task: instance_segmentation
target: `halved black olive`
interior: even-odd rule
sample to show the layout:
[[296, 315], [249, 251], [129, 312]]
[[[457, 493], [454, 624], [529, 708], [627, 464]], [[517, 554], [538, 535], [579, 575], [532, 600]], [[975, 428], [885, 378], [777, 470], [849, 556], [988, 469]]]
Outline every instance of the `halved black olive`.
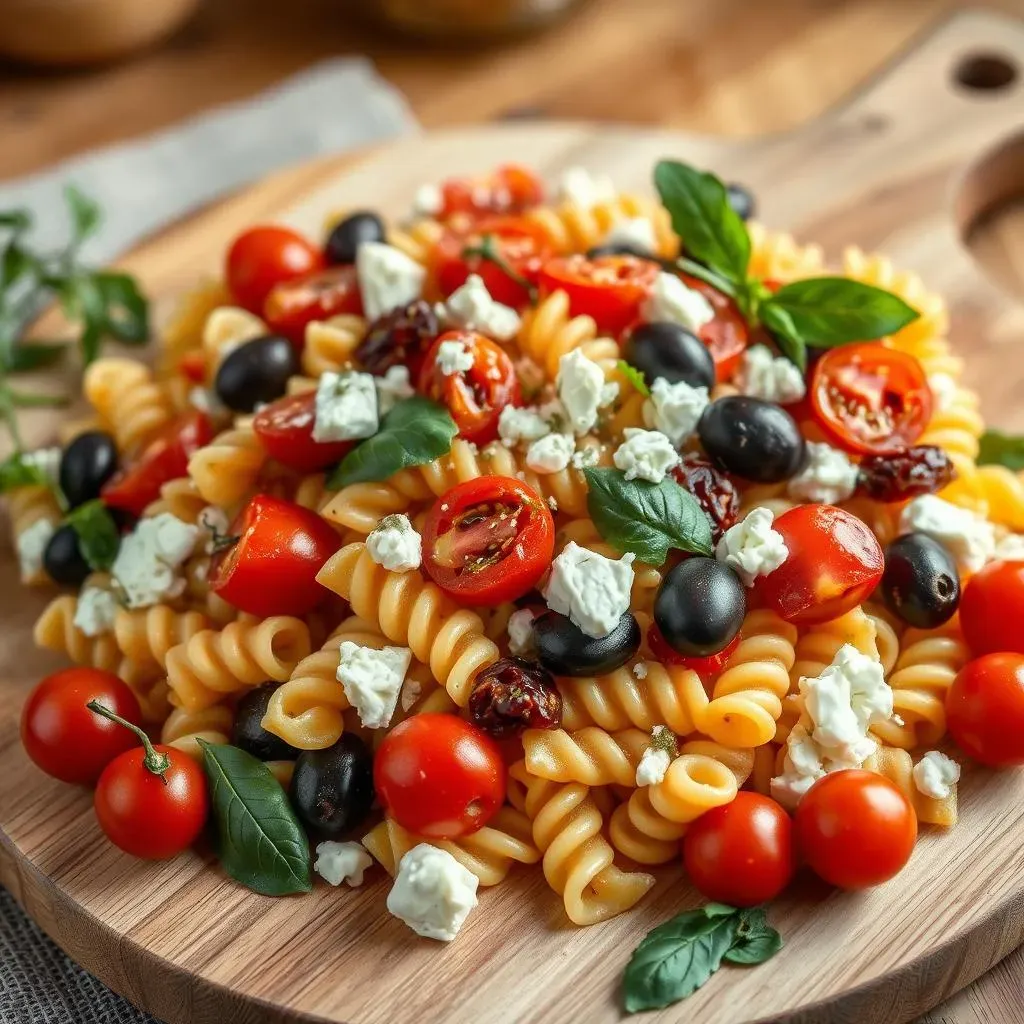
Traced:
[[583, 677], [608, 673], [622, 666], [636, 654], [642, 641], [642, 632], [632, 613], [626, 612], [611, 633], [601, 638], [594, 638], [587, 635], [566, 616], [549, 610], [534, 620], [533, 627], [538, 659], [543, 666], [556, 676]]

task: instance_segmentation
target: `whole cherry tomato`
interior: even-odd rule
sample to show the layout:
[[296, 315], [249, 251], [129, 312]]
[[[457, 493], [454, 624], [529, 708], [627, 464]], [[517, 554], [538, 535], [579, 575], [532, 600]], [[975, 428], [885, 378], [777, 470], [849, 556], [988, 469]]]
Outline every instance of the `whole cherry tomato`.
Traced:
[[320, 250], [301, 235], [287, 228], [275, 226], [259, 226], [248, 230], [236, 238], [228, 252], [226, 263], [226, 279], [230, 290], [240, 305], [254, 313], [261, 314], [266, 297], [274, 286], [286, 281], [315, 272], [324, 266], [324, 257]]
[[530, 169], [514, 164], [500, 166], [489, 175], [478, 178], [450, 178], [441, 184], [442, 207], [436, 214], [444, 219], [461, 213], [476, 217], [489, 214], [511, 214], [520, 213], [543, 202], [544, 188], [542, 180]]
[[972, 654], [979, 655], [996, 652], [1012, 652], [1024, 654], [1024, 570], [1023, 561], [997, 561], [989, 564], [971, 577], [964, 590], [959, 607], [961, 628]]
[[897, 786], [886, 778], [873, 772], [851, 769], [828, 774], [816, 782], [801, 800], [796, 813], [796, 833], [800, 851], [811, 868], [825, 881], [843, 889], [861, 889], [880, 884], [894, 877], [909, 861], [917, 839], [917, 819], [913, 807]]
[[754, 589], [763, 604], [788, 621], [806, 625], [834, 619], [865, 601], [879, 583], [884, 570], [884, 554], [873, 531], [857, 517], [834, 506], [809, 504], [795, 506], [776, 519], [772, 528], [782, 535], [789, 553], [784, 563], [770, 574], [756, 578]]
[[971, 757], [988, 766], [998, 768], [1024, 764], [1024, 655], [1016, 653], [991, 653], [971, 661], [960, 671], [946, 695], [946, 712], [949, 731], [960, 748]]
[[230, 528], [231, 538], [239, 539], [214, 556], [209, 575], [211, 589], [239, 610], [262, 617], [281, 615], [304, 616], [318, 606], [328, 593], [316, 580], [316, 575], [327, 560], [340, 547], [340, 538], [327, 522], [315, 512], [291, 502], [265, 495], [254, 496]]
[[[472, 443], [483, 445], [497, 438], [499, 418], [504, 407], [521, 403], [520, 384], [511, 358], [499, 345], [478, 333], [463, 330], [446, 332], [438, 337], [428, 352], [420, 374], [419, 391], [446, 406], [459, 429], [459, 436]], [[440, 357], [446, 343], [461, 345], [466, 359], [472, 361], [469, 368], [446, 372]]]
[[263, 448], [272, 458], [286, 466], [302, 473], [315, 473], [338, 463], [353, 447], [353, 441], [317, 442], [313, 438], [316, 415], [316, 391], [311, 391], [285, 396], [261, 409], [253, 421], [253, 429]]
[[81, 667], [60, 671], [45, 678], [34, 688], [23, 707], [20, 726], [22, 743], [29, 757], [45, 773], [64, 782], [88, 784], [94, 783], [104, 769], [115, 757], [134, 746], [136, 741], [128, 730], [87, 709], [89, 701], [96, 701], [125, 720], [137, 725], [141, 722], [141, 711], [136, 697], [125, 683], [112, 673], [92, 668]]
[[652, 622], [647, 632], [647, 642], [654, 659], [660, 663], [676, 665], [692, 670], [705, 682], [712, 680], [719, 674], [740, 643], [741, 635], [736, 636], [720, 651], [706, 657], [688, 657], [677, 652], [667, 643], [657, 625]]
[[812, 371], [809, 392], [814, 418], [830, 442], [852, 453], [866, 454], [890, 451], [910, 446], [920, 437], [931, 417], [933, 402], [932, 392], [921, 364], [911, 355], [872, 342], [840, 346], [828, 351], [818, 359]]
[[273, 331], [287, 338], [300, 349], [304, 344], [307, 324], [342, 314], [362, 314], [363, 309], [356, 268], [353, 264], [333, 267], [308, 275], [287, 280], [275, 286], [267, 295], [262, 312], [264, 318]]
[[101, 490], [101, 498], [108, 507], [121, 509], [140, 517], [148, 505], [159, 498], [162, 484], [187, 475], [189, 460], [194, 453], [213, 439], [214, 432], [210, 417], [198, 410], [184, 414], [168, 426], [163, 433], [146, 447], [138, 458], [110, 479]]
[[627, 255], [610, 255], [590, 259], [583, 254], [551, 258], [542, 267], [539, 282], [543, 296], [561, 290], [568, 295], [572, 314], [592, 316], [600, 332], [618, 337], [640, 317], [640, 307], [650, 293], [660, 272], [660, 266], [653, 261]]
[[738, 906], [752, 906], [775, 898], [787, 887], [793, 876], [796, 864], [792, 820], [782, 807], [769, 797], [743, 791], [729, 804], [713, 808], [691, 824], [683, 840], [683, 857], [686, 870], [695, 887], [708, 899]]
[[426, 713], [408, 718], [389, 732], [379, 747], [374, 760], [374, 787], [389, 817], [414, 834], [433, 839], [451, 839], [475, 833], [487, 823], [503, 804], [506, 788], [504, 764], [499, 746], [477, 727], [453, 715]]
[[495, 476], [484, 476], [456, 486], [436, 501], [428, 514], [423, 530], [423, 568], [438, 586], [465, 605], [495, 605], [521, 597], [534, 588], [551, 564], [554, 545], [554, 521], [546, 502], [533, 490], [517, 479]]
[[715, 313], [714, 319], [707, 323], [696, 332], [708, 348], [715, 363], [716, 377], [719, 382], [727, 382], [735, 375], [749, 342], [749, 330], [746, 322], [733, 300], [707, 283], [685, 274], [679, 274], [681, 278], [688, 287], [701, 293], [709, 302]]

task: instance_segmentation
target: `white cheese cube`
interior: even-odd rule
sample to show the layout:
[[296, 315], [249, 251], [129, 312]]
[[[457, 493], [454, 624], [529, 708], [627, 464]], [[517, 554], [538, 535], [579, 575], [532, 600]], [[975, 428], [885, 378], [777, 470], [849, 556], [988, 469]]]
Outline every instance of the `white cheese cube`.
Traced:
[[408, 648], [386, 647], [380, 650], [362, 646], [350, 641], [343, 641], [339, 648], [339, 662], [337, 677], [351, 706], [356, 710], [364, 727], [372, 729], [384, 728], [388, 726], [396, 708], [400, 691], [411, 662], [411, 652]]
[[912, 500], [904, 507], [900, 519], [900, 532], [922, 532], [947, 548], [957, 562], [962, 572], [976, 573], [994, 556], [996, 549], [994, 527], [985, 518], [933, 495], [923, 495]]
[[807, 462], [803, 469], [789, 481], [787, 489], [790, 497], [798, 501], [834, 505], [849, 498], [855, 492], [858, 476], [858, 468], [843, 451], [825, 443], [807, 442]]
[[1024, 561], [1024, 535], [1018, 534], [1008, 534], [999, 540], [994, 553], [993, 559], [1007, 561]]
[[162, 513], [154, 517], [141, 519], [133, 532], [123, 539], [111, 570], [114, 578], [124, 594], [128, 608], [142, 608], [161, 603], [166, 599], [178, 596], [184, 590], [185, 582], [178, 574], [178, 569], [193, 552], [201, 535], [200, 527], [181, 521], [169, 513]]
[[385, 243], [365, 242], [358, 247], [356, 255], [356, 266], [365, 317], [372, 321], [396, 308], [408, 305], [419, 298], [426, 278], [426, 269], [401, 251]]
[[387, 898], [387, 909], [421, 936], [442, 941], [453, 941], [477, 901], [478, 878], [446, 851], [424, 843], [411, 848], [401, 859], [394, 884]]
[[451, 339], [442, 342], [438, 349], [436, 360], [437, 366], [443, 375], [449, 376], [468, 371], [474, 366], [474, 359], [465, 342], [459, 339]]
[[445, 308], [446, 312], [445, 318], [448, 323], [462, 328], [475, 330], [499, 341], [511, 341], [521, 328], [521, 318], [516, 310], [493, 299], [481, 277], [474, 274], [469, 276], [466, 282], [448, 297]]
[[583, 167], [575, 166], [566, 169], [561, 175], [558, 186], [558, 195], [563, 202], [570, 203], [585, 210], [589, 210], [599, 204], [614, 202], [617, 197], [617, 192], [611, 178], [605, 175], [593, 175]]
[[326, 372], [320, 377], [315, 400], [316, 417], [313, 432], [313, 439], [318, 442], [328, 442], [364, 439], [374, 435], [379, 430], [379, 415], [376, 378], [367, 373], [348, 371], [341, 373]]
[[611, 559], [570, 542], [553, 561], [551, 572], [544, 595], [549, 608], [566, 616], [585, 634], [594, 638], [604, 637], [613, 631], [630, 606], [630, 594], [634, 576], [632, 565], [635, 557], [632, 553], [625, 554], [619, 559]]
[[798, 401], [807, 393], [804, 376], [796, 365], [782, 356], [775, 357], [766, 345], [754, 345], [746, 350], [734, 382], [743, 394], [770, 402], [786, 404]]
[[397, 514], [383, 517], [367, 537], [366, 542], [367, 551], [375, 562], [391, 572], [406, 572], [420, 567], [422, 556], [422, 538], [412, 525], [407, 515]]
[[541, 474], [549, 474], [559, 472], [567, 468], [576, 448], [575, 438], [569, 435], [550, 433], [531, 443], [526, 455], [526, 464], [529, 469]]
[[516, 657], [528, 657], [532, 655], [535, 647], [533, 629], [534, 614], [529, 608], [522, 608], [513, 613], [509, 619], [507, 626], [510, 654]]
[[933, 750], [926, 753], [915, 766], [912, 773], [915, 785], [923, 795], [936, 800], [945, 800], [950, 796], [961, 775], [960, 765], [942, 752]]
[[694, 387], [683, 381], [671, 383], [666, 378], [657, 378], [650, 387], [651, 395], [643, 405], [643, 418], [646, 426], [660, 431], [666, 435], [674, 447], [679, 448], [693, 435], [702, 416], [709, 403], [708, 389], [702, 386]]
[[641, 313], [647, 322], [666, 322], [678, 324], [693, 332], [698, 331], [715, 318], [714, 309], [700, 291], [690, 288], [675, 274], [661, 272], [656, 279], [651, 292], [641, 308]]
[[637, 252], [650, 253], [655, 253], [658, 247], [657, 238], [654, 225], [650, 219], [645, 217], [632, 217], [618, 222], [613, 226], [604, 239], [604, 245], [626, 246]]
[[624, 473], [626, 480], [641, 479], [655, 483], [662, 482], [669, 470], [680, 464], [680, 456], [667, 436], [662, 432], [629, 427], [624, 430], [625, 440], [613, 454], [613, 464]]
[[365, 871], [372, 866], [373, 861], [367, 850], [358, 842], [340, 842], [328, 841], [317, 844], [314, 870], [331, 885], [336, 887], [345, 882], [351, 887], [357, 887], [363, 884]]
[[502, 411], [499, 418], [498, 432], [503, 444], [510, 448], [523, 441], [534, 441], [551, 433], [551, 424], [536, 408], [523, 408], [507, 405]]
[[596, 427], [599, 410], [614, 401], [618, 393], [618, 384], [606, 384], [604, 374], [600, 366], [577, 348], [561, 357], [556, 382], [559, 399], [569, 421], [569, 428], [578, 435], [587, 433]]
[[415, 391], [411, 384], [409, 370], [407, 366], [391, 366], [384, 375], [375, 377], [377, 393], [378, 415], [381, 420], [401, 401], [413, 396]]
[[413, 206], [414, 213], [422, 217], [435, 217], [441, 214], [444, 208], [444, 201], [442, 189], [436, 183], [423, 183], [416, 191], [414, 195]]
[[771, 527], [775, 517], [770, 509], [760, 506], [751, 510], [744, 519], [727, 530], [717, 545], [716, 557], [734, 569], [746, 586], [750, 587], [758, 577], [767, 575], [779, 568], [787, 559], [789, 552], [782, 535]]
[[87, 586], [79, 593], [73, 622], [74, 626], [87, 636], [93, 638], [110, 631], [113, 627], [119, 606], [115, 597], [110, 591], [94, 586]]
[[21, 575], [23, 580], [30, 580], [38, 575], [42, 571], [44, 552], [55, 531], [54, 525], [48, 519], [39, 519], [19, 534], [16, 543], [20, 566]]

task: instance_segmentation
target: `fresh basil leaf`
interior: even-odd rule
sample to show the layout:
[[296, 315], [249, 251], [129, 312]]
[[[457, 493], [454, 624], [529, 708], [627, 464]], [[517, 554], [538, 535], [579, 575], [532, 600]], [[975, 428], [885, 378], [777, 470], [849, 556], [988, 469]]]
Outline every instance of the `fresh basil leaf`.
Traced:
[[617, 364], [617, 369], [627, 380], [634, 389], [644, 396], [650, 396], [650, 390], [647, 384], [643, 373], [623, 360], [619, 360]]
[[104, 330], [118, 340], [132, 345], [143, 343], [149, 338], [148, 301], [141, 293], [134, 278], [127, 274], [110, 272], [97, 272], [91, 276], [104, 301]]
[[712, 538], [709, 520], [695, 497], [669, 477], [657, 484], [640, 480], [626, 481], [623, 471], [607, 468], [583, 470], [588, 484], [588, 511], [602, 537], [621, 552], [632, 552], [643, 562], [657, 567], [664, 563], [671, 548], [707, 555], [712, 553]]
[[282, 788], [265, 764], [237, 747], [200, 741], [217, 828], [219, 858], [226, 872], [244, 886], [263, 895], [278, 896], [308, 892], [312, 889], [309, 841]]
[[0, 211], [0, 228], [9, 230], [16, 235], [27, 231], [32, 225], [32, 216], [30, 211], [22, 209], [14, 210]]
[[784, 286], [763, 303], [761, 314], [763, 319], [769, 309], [783, 310], [791, 325], [792, 335], [811, 347], [832, 347], [859, 341], [875, 340], [892, 334], [919, 318], [919, 313], [898, 296], [877, 287], [843, 277], [821, 277], [796, 281]]
[[448, 411], [442, 406], [421, 396], [413, 396], [398, 403], [382, 421], [379, 431], [373, 436], [363, 441], [348, 454], [328, 479], [327, 486], [333, 491], [357, 482], [383, 481], [402, 469], [426, 464], [449, 453], [458, 429]]
[[1001, 465], [1015, 471], [1024, 471], [1024, 436], [1017, 436], [1006, 434], [996, 430], [988, 430], [980, 437], [980, 447], [977, 463], [981, 465]]
[[64, 196], [71, 216], [74, 241], [79, 244], [95, 233], [99, 226], [102, 218], [101, 210], [97, 203], [73, 185], [69, 184], [64, 188]]
[[4, 370], [13, 373], [24, 372], [42, 368], [53, 365], [62, 359], [67, 349], [66, 342], [21, 342], [14, 345], [4, 358]]
[[71, 320], [81, 320], [82, 328], [79, 337], [83, 363], [87, 366], [97, 358], [106, 329], [106, 300], [100, 288], [92, 275], [76, 275], [58, 282], [58, 291], [65, 314]]
[[739, 913], [731, 908], [729, 913], [709, 913], [703, 908], [683, 913], [652, 930], [639, 944], [633, 954], [624, 974], [624, 1000], [626, 1012], [632, 1012], [662, 1008], [687, 997], [704, 984], [720, 967], [723, 959], [734, 943], [740, 923]]
[[79, 548], [85, 561], [93, 571], [108, 571], [116, 559], [120, 546], [120, 534], [116, 524], [107, 507], [102, 501], [97, 499], [86, 503], [71, 511], [66, 518], [66, 522], [71, 525], [77, 535]]
[[16, 242], [12, 240], [3, 251], [3, 255], [0, 259], [0, 289], [9, 288], [31, 275], [38, 275], [40, 270], [37, 260]]
[[689, 255], [723, 277], [734, 286], [741, 287], [745, 284], [750, 260], [751, 245], [746, 226], [729, 203], [725, 185], [713, 174], [701, 172], [681, 162], [662, 160], [655, 167], [654, 180], [663, 204], [670, 214], [673, 229], [680, 236]]
[[759, 908], [740, 911], [740, 922], [734, 942], [723, 958], [729, 962], [740, 965], [754, 965], [762, 963], [774, 956], [783, 947], [783, 940], [777, 930], [768, 925], [764, 910]]
[[798, 367], [802, 372], [806, 372], [807, 362], [806, 345], [799, 335], [791, 316], [784, 308], [766, 304], [760, 308], [760, 317], [763, 324], [771, 333], [782, 354]]
[[53, 487], [53, 482], [40, 467], [26, 460], [22, 453], [16, 452], [0, 463], [0, 494], [22, 487], [31, 486]]

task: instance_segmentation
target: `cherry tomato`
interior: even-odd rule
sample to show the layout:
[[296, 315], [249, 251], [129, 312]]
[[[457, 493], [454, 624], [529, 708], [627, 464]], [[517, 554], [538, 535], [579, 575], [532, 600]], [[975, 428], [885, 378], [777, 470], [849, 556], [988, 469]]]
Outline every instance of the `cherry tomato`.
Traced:
[[[496, 439], [501, 412], [506, 406], [521, 404], [520, 384], [512, 360], [498, 344], [480, 334], [470, 331], [450, 331], [439, 336], [429, 350], [420, 373], [419, 389], [422, 393], [447, 406], [459, 430], [459, 436], [468, 441], [482, 445]], [[440, 348], [447, 342], [457, 342], [463, 345], [472, 361], [471, 368], [448, 374], [439, 365]]]
[[706, 657], [689, 657], [679, 654], [667, 643], [657, 625], [652, 622], [647, 634], [647, 642], [654, 659], [660, 663], [676, 665], [692, 670], [705, 682], [712, 680], [719, 674], [740, 643], [741, 637], [739, 633], [723, 650]]
[[572, 315], [588, 315], [594, 319], [600, 331], [618, 337], [639, 318], [641, 305], [650, 293], [661, 269], [656, 262], [627, 255], [602, 256], [591, 260], [582, 254], [551, 258], [543, 266], [539, 281], [541, 291], [545, 296], [561, 289], [568, 294]]
[[24, 706], [21, 718], [21, 740], [28, 756], [45, 773], [64, 782], [92, 784], [115, 757], [136, 745], [136, 740], [128, 730], [87, 709], [86, 704], [93, 699], [133, 724], [141, 723], [141, 711], [136, 697], [124, 682], [110, 672], [83, 667], [63, 670], [45, 678], [33, 689]]
[[498, 167], [492, 174], [481, 178], [452, 178], [443, 182], [441, 188], [443, 206], [438, 215], [444, 219], [460, 213], [478, 216], [489, 214], [511, 214], [520, 213], [543, 202], [544, 188], [542, 180], [530, 169], [518, 165], [511, 164]]
[[683, 857], [686, 870], [695, 887], [709, 900], [724, 902], [736, 906], [753, 906], [776, 897], [787, 887], [795, 871], [795, 856], [792, 820], [782, 807], [769, 797], [743, 791], [729, 804], [711, 809], [691, 824], [683, 840]]
[[719, 382], [725, 382], [732, 379], [739, 367], [743, 353], [749, 344], [749, 332], [747, 324], [734, 301], [707, 283], [685, 274], [679, 274], [681, 278], [688, 287], [701, 293], [709, 302], [715, 313], [714, 319], [696, 331], [709, 350], [715, 363], [716, 377]]
[[189, 381], [197, 385], [204, 385], [207, 374], [207, 355], [203, 350], [199, 349], [189, 352], [182, 356], [178, 363], [178, 372]]
[[487, 824], [503, 803], [506, 788], [504, 764], [499, 746], [477, 727], [453, 715], [426, 713], [405, 720], [389, 732], [378, 749], [374, 762], [374, 787], [388, 815], [413, 834], [433, 839], [450, 839], [474, 833]]
[[912, 806], [896, 785], [883, 776], [864, 770], [852, 769], [831, 773], [818, 780], [801, 800], [796, 813], [796, 833], [799, 849], [810, 867], [828, 883], [844, 889], [862, 889], [881, 884], [898, 874], [910, 859], [917, 839], [917, 818]]
[[975, 656], [996, 652], [1012, 652], [1024, 654], [1024, 630], [1021, 625], [1024, 621], [1024, 561], [996, 561], [986, 566], [970, 579], [963, 592], [960, 604], [960, 624], [969, 648]]
[[239, 539], [214, 557], [209, 576], [211, 589], [239, 610], [265, 618], [277, 615], [304, 616], [318, 606], [328, 593], [316, 580], [316, 575], [328, 559], [340, 546], [340, 537], [321, 516], [294, 503], [266, 495], [256, 495], [231, 526], [230, 535]]
[[813, 367], [809, 391], [815, 420], [830, 442], [850, 452], [861, 454], [885, 452], [911, 445], [920, 437], [931, 417], [933, 398], [922, 365], [911, 355], [872, 342], [842, 346], [827, 351]]
[[857, 517], [834, 506], [808, 504], [794, 507], [777, 518], [772, 527], [784, 538], [789, 554], [784, 563], [772, 573], [756, 579], [754, 588], [762, 603], [788, 621], [801, 624], [814, 624], [834, 619], [865, 601], [879, 583], [884, 570], [884, 554], [872, 530]]
[[159, 498], [162, 484], [187, 475], [189, 460], [194, 453], [212, 440], [214, 433], [212, 422], [206, 414], [197, 410], [183, 415], [168, 426], [162, 434], [147, 446], [136, 460], [118, 473], [102, 488], [101, 498], [109, 507], [122, 509], [139, 517], [148, 505]]
[[517, 479], [495, 476], [485, 476], [458, 485], [436, 501], [428, 514], [423, 531], [423, 567], [440, 588], [466, 605], [494, 605], [519, 598], [534, 588], [551, 564], [554, 545], [554, 521], [546, 502], [533, 490]]
[[263, 408], [254, 418], [253, 429], [265, 451], [274, 459], [286, 466], [302, 473], [315, 473], [338, 463], [353, 447], [352, 441], [328, 442], [314, 441], [316, 391], [310, 391], [283, 397]]
[[257, 314], [262, 313], [265, 300], [272, 288], [280, 283], [315, 272], [324, 266], [324, 258], [321, 251], [298, 233], [286, 228], [274, 226], [260, 226], [248, 230], [236, 238], [228, 252], [226, 264], [226, 277], [229, 288], [239, 304]]
[[[519, 216], [491, 216], [467, 226], [449, 228], [436, 245], [431, 260], [434, 279], [442, 295], [446, 297], [463, 285], [471, 274], [479, 274], [494, 300], [519, 309], [530, 303], [530, 287], [535, 285], [542, 265], [552, 251], [543, 229]], [[479, 249], [489, 246], [497, 260], [479, 255]]]
[[286, 337], [300, 348], [304, 345], [306, 328], [309, 323], [342, 314], [362, 314], [363, 310], [355, 265], [341, 265], [305, 276], [285, 281], [275, 286], [267, 295], [262, 312], [264, 319], [274, 332]]
[[1024, 765], [1024, 655], [1016, 653], [991, 653], [970, 662], [960, 671], [946, 695], [946, 712], [949, 731], [961, 749], [976, 760], [993, 768]]

